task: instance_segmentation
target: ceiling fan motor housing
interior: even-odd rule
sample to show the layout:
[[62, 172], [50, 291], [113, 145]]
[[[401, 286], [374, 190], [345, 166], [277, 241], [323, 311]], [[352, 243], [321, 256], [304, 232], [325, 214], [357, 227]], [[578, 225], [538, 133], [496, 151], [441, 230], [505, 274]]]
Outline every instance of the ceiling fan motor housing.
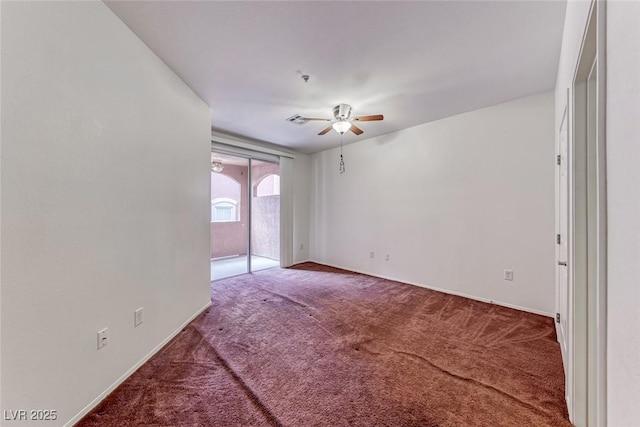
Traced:
[[338, 120], [345, 120], [349, 119], [351, 112], [351, 106], [347, 104], [338, 104], [340, 105], [336, 105], [333, 109], [334, 117]]

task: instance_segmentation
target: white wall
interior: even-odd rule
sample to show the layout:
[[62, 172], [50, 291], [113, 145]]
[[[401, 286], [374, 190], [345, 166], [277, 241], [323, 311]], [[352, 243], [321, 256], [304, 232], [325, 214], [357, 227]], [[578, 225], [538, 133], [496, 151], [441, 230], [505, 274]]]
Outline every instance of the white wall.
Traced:
[[[554, 312], [554, 167], [553, 94], [548, 92], [433, 122], [344, 146], [347, 174], [338, 174], [338, 148], [312, 155], [311, 259], [323, 263], [426, 286], [548, 314]], [[503, 269], [514, 269], [514, 282], [503, 281]], [[375, 250], [375, 259], [368, 258], [371, 250]], [[383, 260], [388, 252], [390, 261]]]
[[[51, 409], [59, 411], [56, 422], [12, 423], [16, 425], [61, 425], [72, 419], [209, 302], [209, 183], [210, 109], [172, 72], [101, 2], [2, 2], [2, 410]], [[109, 344], [98, 352], [96, 331], [109, 327]], [[133, 329], [133, 312], [144, 306], [144, 324]]]
[[608, 285], [608, 426], [640, 426], [640, 332], [640, 238], [640, 3], [612, 1], [607, 4], [607, 143]]
[[293, 200], [294, 204], [293, 209], [293, 219], [294, 263], [304, 262], [309, 260], [309, 237], [310, 195], [309, 191], [310, 181], [310, 156], [302, 153], [297, 153], [293, 162], [294, 176], [293, 190], [294, 194]]

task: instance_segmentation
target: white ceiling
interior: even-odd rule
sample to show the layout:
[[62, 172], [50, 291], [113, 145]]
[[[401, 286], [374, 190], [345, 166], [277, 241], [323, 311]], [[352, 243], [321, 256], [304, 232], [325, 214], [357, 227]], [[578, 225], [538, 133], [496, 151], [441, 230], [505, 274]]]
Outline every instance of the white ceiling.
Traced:
[[[346, 143], [395, 131], [464, 112], [552, 89], [555, 84], [563, 28], [565, 1], [477, 1], [391, 1], [222, 1], [185, 2], [175, 1], [107, 1], [108, 6], [211, 107], [212, 129], [285, 146], [305, 152], [317, 152], [339, 144], [339, 135], [333, 131], [324, 136], [316, 136], [327, 124], [323, 122], [290, 123], [284, 120], [295, 114], [311, 117], [332, 117], [332, 107], [340, 102], [352, 105], [354, 115], [384, 114], [385, 121], [359, 123], [364, 135], [344, 134]], [[302, 73], [311, 75], [307, 84], [301, 77]]]

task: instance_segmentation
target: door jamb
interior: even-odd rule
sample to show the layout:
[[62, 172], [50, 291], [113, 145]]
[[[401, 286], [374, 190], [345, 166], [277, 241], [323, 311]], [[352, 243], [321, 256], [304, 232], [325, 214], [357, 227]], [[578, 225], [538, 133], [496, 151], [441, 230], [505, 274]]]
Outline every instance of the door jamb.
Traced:
[[[567, 389], [570, 395], [568, 403], [571, 420], [576, 426], [606, 426], [606, 251], [606, 148], [605, 137], [606, 115], [605, 20], [606, 6], [604, 1], [592, 0], [578, 60], [572, 82], [572, 132], [570, 141], [571, 163], [571, 202], [570, 229], [572, 233], [570, 240], [570, 275], [573, 285], [573, 307], [570, 343], [572, 348], [569, 369], [572, 373]], [[589, 76], [594, 70], [596, 74], [595, 138], [590, 138], [588, 130], [587, 91]]]

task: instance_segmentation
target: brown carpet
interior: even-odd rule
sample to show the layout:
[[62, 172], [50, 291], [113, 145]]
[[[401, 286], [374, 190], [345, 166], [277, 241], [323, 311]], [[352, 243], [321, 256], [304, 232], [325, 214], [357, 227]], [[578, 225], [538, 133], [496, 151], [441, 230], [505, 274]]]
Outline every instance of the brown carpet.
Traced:
[[212, 283], [212, 306], [76, 425], [85, 426], [361, 426], [570, 426], [565, 408], [563, 371], [552, 319], [408, 285], [309, 263], [286, 269], [274, 269]]

